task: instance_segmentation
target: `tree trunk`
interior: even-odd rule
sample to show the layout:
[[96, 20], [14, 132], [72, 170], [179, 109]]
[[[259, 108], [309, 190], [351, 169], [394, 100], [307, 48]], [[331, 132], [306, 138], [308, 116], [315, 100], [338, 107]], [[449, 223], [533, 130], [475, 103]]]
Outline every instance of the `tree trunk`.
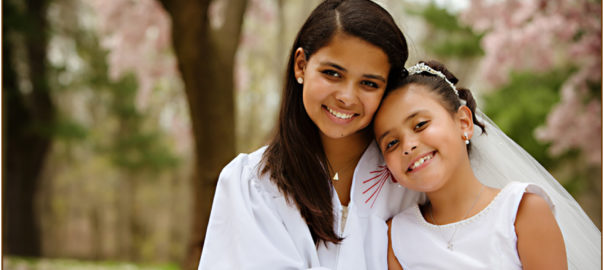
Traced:
[[214, 29], [210, 26], [208, 10], [210, 0], [191, 1], [187, 0], [161, 0], [172, 19], [172, 32], [173, 44], [179, 67], [185, 86], [192, 124], [195, 144], [195, 165], [192, 182], [193, 192], [193, 221], [188, 253], [183, 264], [183, 269], [196, 269], [198, 265], [219, 172], [234, 156], [235, 151], [234, 98], [234, 83], [233, 79], [234, 57], [238, 46], [242, 23], [247, 1], [243, 0], [230, 0], [225, 10], [225, 22], [220, 28]]
[[[6, 16], [3, 20], [3, 31], [5, 39], [3, 44], [3, 119], [3, 242], [6, 254], [25, 256], [39, 256], [41, 252], [40, 234], [34, 207], [35, 195], [44, 161], [50, 147], [51, 140], [48, 131], [53, 121], [55, 109], [52, 103], [46, 78], [46, 65], [47, 23], [46, 16], [47, 0], [30, 0], [25, 3], [23, 10], [18, 9], [9, 1], [3, 1], [3, 9]], [[27, 68], [18, 72], [15, 66], [20, 61]], [[20, 84], [24, 81], [31, 83], [30, 87], [25, 88]]]

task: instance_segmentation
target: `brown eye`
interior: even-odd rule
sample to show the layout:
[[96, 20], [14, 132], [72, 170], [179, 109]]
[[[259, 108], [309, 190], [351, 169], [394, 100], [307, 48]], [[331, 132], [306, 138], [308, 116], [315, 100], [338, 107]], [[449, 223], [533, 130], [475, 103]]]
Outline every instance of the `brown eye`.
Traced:
[[425, 127], [425, 125], [429, 122], [427, 121], [423, 121], [419, 122], [415, 127], [415, 130], [420, 130]]
[[387, 143], [385, 147], [385, 150], [387, 150], [396, 145], [399, 141], [396, 139], [394, 140], [393, 140]]
[[341, 76], [341, 74], [336, 71], [332, 70], [326, 70], [322, 71], [322, 73], [327, 75], [331, 77], [340, 78]]
[[379, 88], [378, 84], [374, 82], [370, 81], [363, 81], [360, 83], [369, 87], [377, 89], [378, 88]]

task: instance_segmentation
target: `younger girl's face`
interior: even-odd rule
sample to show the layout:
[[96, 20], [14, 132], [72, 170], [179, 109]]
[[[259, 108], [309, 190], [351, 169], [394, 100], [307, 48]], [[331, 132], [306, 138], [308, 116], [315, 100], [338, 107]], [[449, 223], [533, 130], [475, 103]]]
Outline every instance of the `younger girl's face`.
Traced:
[[336, 34], [328, 44], [315, 52], [307, 61], [301, 49], [296, 52], [295, 71], [296, 78], [303, 78], [303, 101], [306, 112], [319, 129], [321, 136], [326, 136], [330, 138], [341, 138], [353, 134], [369, 125], [374, 114], [378, 107], [385, 90], [390, 67], [387, 55], [378, 47], [359, 38], [344, 34]]
[[381, 151], [389, 169], [399, 184], [411, 189], [423, 192], [429, 192], [434, 191], [442, 187], [460, 165], [463, 158], [467, 158], [463, 136], [462, 122], [458, 118], [460, 113], [453, 115], [443, 107], [439, 98], [435, 93], [430, 92], [426, 86], [415, 84], [410, 84], [396, 90], [385, 99], [376, 116], [374, 127], [375, 134]]

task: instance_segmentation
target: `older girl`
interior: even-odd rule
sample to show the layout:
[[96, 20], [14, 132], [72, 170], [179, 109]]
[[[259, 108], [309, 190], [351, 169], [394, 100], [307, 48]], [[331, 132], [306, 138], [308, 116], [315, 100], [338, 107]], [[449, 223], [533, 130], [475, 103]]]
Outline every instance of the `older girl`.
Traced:
[[401, 77], [408, 54], [405, 37], [386, 10], [369, 0], [328, 0], [321, 3], [311, 14], [300, 30], [293, 44], [287, 68], [283, 98], [276, 133], [269, 145], [249, 154], [241, 154], [225, 167], [220, 175], [200, 262], [200, 269], [383, 269], [387, 266], [387, 228], [385, 221], [405, 206], [416, 203], [419, 194], [405, 189], [387, 188], [393, 184], [385, 179], [385, 166], [368, 127], [391, 80]]

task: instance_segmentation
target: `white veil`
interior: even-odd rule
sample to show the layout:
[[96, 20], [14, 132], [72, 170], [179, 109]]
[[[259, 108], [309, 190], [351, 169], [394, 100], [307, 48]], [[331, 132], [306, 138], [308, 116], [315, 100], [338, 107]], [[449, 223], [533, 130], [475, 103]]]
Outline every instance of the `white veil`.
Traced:
[[477, 108], [476, 115], [478, 120], [485, 124], [487, 134], [481, 134], [476, 130], [472, 139], [472, 147], [470, 157], [472, 167], [477, 178], [486, 185], [494, 187], [501, 188], [511, 181], [527, 182], [539, 185], [548, 193], [555, 206], [555, 215], [564, 238], [566, 249], [569, 269], [601, 269], [601, 233], [570, 194], [528, 153], [505, 134], [485, 115]]

